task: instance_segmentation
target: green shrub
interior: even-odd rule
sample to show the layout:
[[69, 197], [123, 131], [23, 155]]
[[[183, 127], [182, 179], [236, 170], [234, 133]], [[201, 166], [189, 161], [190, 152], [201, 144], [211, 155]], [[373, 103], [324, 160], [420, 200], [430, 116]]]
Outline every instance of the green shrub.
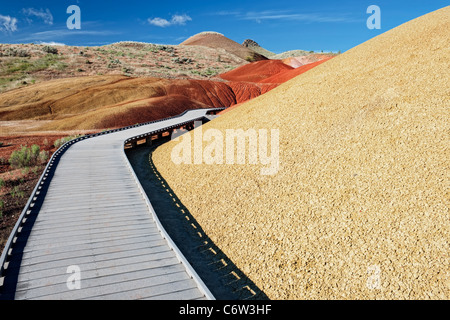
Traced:
[[58, 50], [56, 48], [49, 46], [45, 46], [42, 48], [42, 52], [43, 51], [50, 54], [58, 54]]
[[30, 167], [26, 166], [28, 167], [23, 168], [22, 170], [22, 174], [27, 175], [28, 175], [28, 174], [30, 171]]
[[13, 152], [9, 160], [10, 166], [17, 169], [20, 168], [26, 168], [43, 162], [48, 160], [48, 152], [44, 151], [40, 152], [40, 148], [38, 145], [34, 145], [30, 148], [23, 145], [20, 149]]
[[20, 190], [19, 186], [14, 186], [10, 193], [13, 198], [15, 197], [20, 198], [24, 198], [25, 196], [25, 192], [21, 190]]
[[203, 76], [208, 76], [208, 77], [216, 75], [218, 72], [210, 68], [209, 68], [203, 72], [202, 73]]
[[49, 159], [49, 152], [44, 150], [39, 153], [39, 161], [42, 163], [46, 163]]
[[63, 144], [61, 141], [61, 139], [58, 139], [54, 141], [54, 146], [56, 149], [60, 148]]
[[0, 71], [2, 75], [10, 75], [15, 73], [19, 73], [19, 75], [26, 75], [26, 74], [39, 71], [44, 70], [50, 67], [58, 64], [60, 58], [51, 54], [48, 54], [38, 59], [33, 61], [26, 59], [21, 59], [17, 58], [4, 64], [4, 68]]
[[61, 147], [65, 143], [69, 141], [77, 138], [81, 136], [82, 135], [71, 135], [73, 136], [69, 136], [59, 139], [55, 140], [54, 145], [57, 149]]
[[54, 147], [57, 149], [61, 147], [63, 143], [62, 144], [61, 139], [58, 139], [54, 141]]
[[9, 48], [4, 51], [0, 51], [0, 58], [1, 56], [18, 57], [29, 57], [31, 56], [29, 52], [23, 49], [15, 48]]
[[54, 68], [59, 71], [64, 71], [68, 66], [69, 65], [63, 62], [58, 62], [54, 64]]
[[167, 52], [172, 53], [174, 52], [174, 48], [172, 47], [171, 47], [164, 45], [158, 45], [157, 48], [158, 50]]
[[178, 57], [172, 59], [172, 62], [179, 64], [191, 64], [193, 62], [192, 59], [188, 58], [181, 58], [181, 59]]
[[22, 146], [20, 150], [17, 150], [12, 153], [9, 160], [11, 167], [16, 168], [21, 168], [25, 167], [29, 165], [31, 161], [31, 149], [26, 147], [27, 146]]
[[38, 157], [40, 152], [40, 148], [39, 145], [33, 144], [35, 145], [32, 145], [31, 149], [31, 153], [33, 158], [35, 157], [36, 158]]
[[134, 70], [132, 69], [127, 67], [123, 67], [122, 70], [123, 74], [124, 73], [130, 74], [133, 73]]

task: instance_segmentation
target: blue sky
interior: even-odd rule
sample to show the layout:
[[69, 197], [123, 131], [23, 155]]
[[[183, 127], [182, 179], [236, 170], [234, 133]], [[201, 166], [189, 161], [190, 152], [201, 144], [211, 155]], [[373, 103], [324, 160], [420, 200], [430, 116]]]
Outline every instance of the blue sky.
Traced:
[[[60, 43], [70, 45], [91, 46], [107, 44], [120, 41], [137, 41], [162, 44], [178, 44], [190, 36], [203, 31], [216, 31], [239, 43], [248, 38], [255, 40], [263, 47], [276, 53], [298, 49], [320, 51], [345, 51], [359, 44], [410, 20], [448, 5], [448, 0], [378, 0], [364, 1], [335, 0], [305, 1], [300, 0], [218, 1], [140, 1], [132, 0], [122, 1], [62, 0], [57, 1], [35, 0], [0, 0], [0, 43]], [[81, 30], [68, 30], [66, 22], [70, 15], [66, 12], [69, 5], [78, 5], [81, 11]], [[381, 30], [370, 30], [365, 23], [370, 16], [366, 11], [370, 5], [378, 5], [381, 10]]]

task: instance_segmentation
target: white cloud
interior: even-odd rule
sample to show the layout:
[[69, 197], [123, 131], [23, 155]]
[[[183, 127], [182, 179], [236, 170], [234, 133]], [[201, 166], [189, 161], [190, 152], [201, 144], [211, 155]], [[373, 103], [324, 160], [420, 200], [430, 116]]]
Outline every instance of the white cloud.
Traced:
[[31, 33], [18, 38], [17, 41], [25, 42], [30, 41], [34, 43], [49, 43], [53, 42], [62, 44], [63, 42], [58, 41], [65, 41], [68, 37], [77, 36], [103, 36], [118, 35], [122, 33], [105, 30], [103, 31], [85, 30], [70, 30], [66, 28], [61, 29], [57, 29], [46, 31]]
[[251, 20], [260, 23], [263, 21], [288, 21], [313, 22], [320, 23], [329, 22], [353, 22], [360, 21], [345, 13], [339, 13], [337, 12], [332, 14], [318, 13], [301, 13], [295, 12], [288, 10], [266, 10], [264, 11], [252, 11], [248, 12], [232, 11], [223, 11], [215, 12], [214, 15], [227, 16], [233, 16], [241, 20]]
[[193, 21], [191, 20], [193, 19], [185, 14], [183, 15], [176, 15], [172, 16], [172, 18], [171, 23], [175, 25], [185, 25], [187, 21]]
[[174, 25], [185, 25], [187, 21], [192, 21], [191, 17], [185, 14], [181, 15], [173, 15], [171, 20], [169, 21], [165, 19], [157, 17], [152, 19], [148, 18], [148, 22], [152, 25], [160, 27], [168, 27]]
[[55, 30], [38, 32], [31, 34], [31, 36], [42, 39], [47, 40], [53, 39], [56, 38], [61, 38], [69, 36], [85, 35], [100, 36], [114, 35], [119, 33], [105, 30], [105, 31], [84, 30], [76, 31], [75, 31], [67, 29], [59, 29]]
[[148, 22], [152, 25], [160, 27], [166, 27], [171, 25], [171, 24], [168, 20], [161, 18], [157, 18], [159, 17], [152, 19], [148, 19]]
[[231, 11], [221, 10], [223, 11], [218, 11], [213, 13], [213, 15], [226, 16], [238, 16], [242, 14], [240, 11]]
[[289, 20], [293, 21], [314, 22], [344, 22], [349, 20], [346, 16], [340, 15], [328, 15], [309, 13], [304, 14], [302, 13], [294, 13], [272, 12], [250, 12], [245, 15], [242, 19], [247, 20], [253, 20], [257, 21], [266, 20]]
[[17, 31], [17, 19], [13, 17], [0, 15], [0, 31], [5, 32], [12, 32]]
[[32, 8], [24, 8], [23, 10], [22, 8], [22, 13], [28, 16], [34, 16], [39, 18], [43, 20], [45, 24], [52, 25], [53, 25], [53, 16], [48, 8], [45, 10], [41, 9], [39, 10]]
[[56, 46], [66, 46], [66, 44], [52, 41], [50, 42], [43, 42], [41, 41], [36, 44], [39, 44], [43, 45]]

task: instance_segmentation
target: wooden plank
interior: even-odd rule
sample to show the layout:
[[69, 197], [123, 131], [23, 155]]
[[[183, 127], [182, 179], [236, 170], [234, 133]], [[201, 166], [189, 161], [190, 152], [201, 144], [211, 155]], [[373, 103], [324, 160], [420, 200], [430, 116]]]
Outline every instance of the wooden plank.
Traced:
[[105, 263], [112, 260], [117, 260], [130, 257], [139, 257], [144, 256], [147, 261], [156, 261], [165, 258], [171, 257], [172, 253], [165, 245], [159, 245], [161, 246], [139, 248], [130, 250], [127, 253], [122, 251], [96, 254], [92, 254], [90, 251], [69, 255], [59, 257], [54, 255], [49, 255], [49, 259], [44, 261], [35, 260], [27, 261], [21, 264], [24, 273], [32, 271], [34, 272], [49, 269], [61, 267], [67, 267], [72, 265], [77, 265], [81, 267], [83, 265], [95, 264], [98, 266], [105, 262]]
[[86, 270], [99, 269], [122, 265], [135, 264], [146, 262], [156, 266], [158, 265], [159, 261], [166, 259], [174, 259], [173, 252], [166, 250], [159, 252], [154, 252], [151, 257], [145, 255], [138, 252], [134, 255], [130, 254], [125, 257], [114, 259], [103, 258], [102, 260], [97, 260], [92, 257], [76, 257], [72, 259], [67, 259], [58, 263], [38, 264], [40, 265], [23, 266], [22, 274], [28, 274], [28, 277], [33, 278], [44, 278], [49, 276], [62, 275], [67, 275], [67, 267], [74, 265], [78, 265], [81, 271]]
[[[156, 268], [150, 268], [134, 271], [126, 270], [126, 272], [118, 272], [108, 275], [99, 276], [94, 272], [83, 274], [83, 285], [76, 295], [71, 291], [67, 291], [67, 276], [53, 278], [44, 282], [28, 281], [26, 289], [18, 289], [18, 293], [23, 293], [22, 299], [33, 299], [53, 295], [53, 296], [58, 295], [57, 299], [73, 299], [77, 297], [87, 297], [100, 290], [103, 290], [102, 286], [109, 285], [115, 285], [130, 281], [143, 281], [150, 282], [149, 279], [159, 276], [163, 276], [170, 277], [172, 274], [185, 272], [181, 264], [172, 265], [174, 264]], [[194, 291], [199, 292], [195, 287]]]
[[174, 292], [170, 292], [169, 294], [164, 294], [153, 296], [147, 297], [140, 300], [156, 300], [154, 299], [163, 300], [206, 300], [205, 296], [200, 293], [199, 292], [195, 287], [194, 289], [190, 288], [192, 289], [187, 289]]
[[[76, 246], [76, 250], [91, 250], [95, 250], [104, 248], [121, 246], [125, 246], [129, 244], [138, 244], [142, 242], [147, 244], [149, 246], [159, 245], [159, 243], [164, 243], [164, 239], [161, 239], [160, 234], [155, 234], [151, 235], [145, 234], [147, 235], [136, 235], [132, 237], [122, 238], [109, 239], [101, 241], [96, 241], [94, 249], [92, 249], [93, 242], [85, 243], [78, 243]], [[72, 245], [62, 246], [47, 248], [41, 246], [30, 250], [23, 251], [23, 258], [33, 258], [38, 257], [45, 256], [51, 253], [59, 253], [63, 254], [67, 252], [72, 252], [75, 250]]]
[[193, 280], [186, 277], [186, 273], [183, 271], [176, 273], [142, 279], [125, 281], [111, 284], [108, 283], [101, 286], [91, 287], [84, 290], [78, 290], [68, 291], [55, 295], [40, 296], [36, 299], [43, 300], [56, 300], [60, 299], [65, 300], [69, 299], [72, 300], [84, 300], [88, 299], [93, 300], [115, 300], [119, 299], [123, 300], [138, 299], [142, 297], [177, 291], [180, 289], [177, 288], [188, 289], [196, 288], [196, 286]]

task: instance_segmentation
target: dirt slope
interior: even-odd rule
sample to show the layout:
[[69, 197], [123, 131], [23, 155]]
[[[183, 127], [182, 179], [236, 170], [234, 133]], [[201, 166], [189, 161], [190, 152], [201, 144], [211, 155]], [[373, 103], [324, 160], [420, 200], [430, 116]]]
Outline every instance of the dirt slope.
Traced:
[[245, 47], [238, 43], [230, 39], [219, 33], [211, 32], [202, 32], [191, 37], [180, 44], [180, 46], [202, 46], [216, 49], [220, 48], [241, 58], [248, 61], [254, 61], [267, 60], [266, 57], [256, 52], [249, 48]]
[[[51, 123], [47, 123], [40, 129], [48, 130], [99, 129], [126, 125], [158, 119], [178, 114], [189, 108], [225, 107], [236, 103], [235, 96], [231, 88], [224, 83], [200, 80], [175, 80], [152, 78], [131, 78], [123, 76], [94, 76], [89, 77], [62, 79], [47, 82], [11, 91], [0, 95], [0, 119], [4, 121], [13, 120], [55, 120]], [[135, 113], [128, 115], [124, 114], [131, 110]]]
[[304, 73], [309, 70], [331, 59], [331, 57], [322, 60], [301, 66], [294, 69], [281, 72], [270, 77], [262, 80], [261, 79], [260, 83], [283, 83], [299, 75]]
[[327, 54], [307, 54], [307, 55], [295, 57], [290, 57], [283, 59], [282, 58], [282, 62], [294, 68], [298, 68], [298, 67], [316, 62], [323, 60], [328, 60], [328, 59], [336, 56], [334, 53], [333, 55]]
[[334, 58], [227, 113], [197, 130], [218, 129], [225, 138], [227, 129], [279, 129], [280, 167], [274, 176], [261, 175], [260, 169], [266, 165], [203, 165], [173, 164], [170, 153], [179, 142], [171, 142], [157, 149], [153, 156], [157, 168], [177, 196], [217, 246], [257, 285], [272, 299], [450, 299], [448, 276], [450, 231], [448, 161], [449, 157], [450, 40], [447, 33], [450, 28], [450, 7], [446, 7], [393, 29]]
[[271, 84], [273, 83], [267, 84], [258, 83], [238, 82], [227, 82], [226, 84], [231, 88], [236, 98], [236, 103], [242, 103], [266, 93], [278, 86], [278, 84]]
[[[117, 75], [115, 76], [98, 76], [62, 79], [54, 80], [10, 91], [0, 95], [0, 119], [2, 124], [22, 122], [35, 120], [38, 124], [32, 126], [27, 123], [33, 130], [49, 131], [86, 130], [112, 128], [159, 119], [176, 115], [188, 109], [219, 107], [229, 107], [256, 97], [277, 86], [272, 84], [259, 84], [236, 82], [222, 82], [203, 80], [161, 79], [157, 78], [134, 78]], [[41, 126], [37, 125], [42, 122]]]
[[251, 63], [237, 68], [226, 73], [219, 75], [222, 79], [230, 81], [260, 82], [267, 78], [285, 71], [292, 70], [293, 68], [285, 64], [279, 60], [265, 60]]

